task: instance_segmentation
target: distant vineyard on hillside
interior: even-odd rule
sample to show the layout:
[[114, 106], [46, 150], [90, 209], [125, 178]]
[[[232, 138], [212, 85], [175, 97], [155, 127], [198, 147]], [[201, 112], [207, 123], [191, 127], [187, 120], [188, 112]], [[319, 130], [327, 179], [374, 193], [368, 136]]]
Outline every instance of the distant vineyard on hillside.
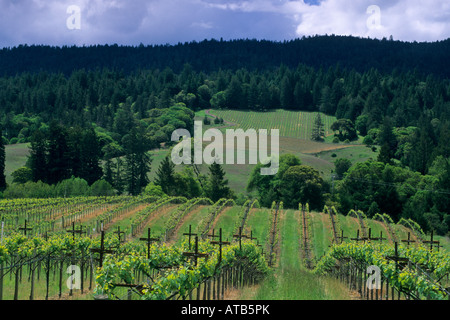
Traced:
[[[293, 137], [303, 139], [310, 139], [314, 122], [317, 112], [309, 112], [280, 110], [264, 112], [253, 112], [230, 110], [211, 110], [210, 113], [215, 116], [222, 118], [227, 122], [235, 124], [234, 128], [241, 128], [244, 130], [251, 129], [279, 129], [279, 135], [285, 137]], [[333, 134], [333, 132], [330, 128], [333, 122], [336, 121], [336, 118], [321, 113], [323, 124], [324, 122], [325, 135]]]

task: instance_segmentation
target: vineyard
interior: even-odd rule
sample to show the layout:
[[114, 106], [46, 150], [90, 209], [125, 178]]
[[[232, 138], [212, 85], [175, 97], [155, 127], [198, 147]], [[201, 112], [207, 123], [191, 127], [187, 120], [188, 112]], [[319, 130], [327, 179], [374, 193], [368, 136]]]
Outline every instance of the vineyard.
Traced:
[[[262, 112], [251, 112], [231, 110], [211, 110], [211, 113], [215, 116], [222, 118], [235, 125], [235, 128], [240, 128], [244, 130], [253, 129], [257, 130], [260, 129], [278, 129], [280, 137], [293, 137], [301, 139], [310, 140], [315, 117], [316, 117], [317, 113], [310, 112], [281, 110]], [[328, 136], [334, 132], [330, 129], [332, 123], [337, 119], [337, 118], [323, 114], [322, 115], [322, 120], [324, 124], [325, 135]]]
[[[31, 199], [1, 200], [0, 205], [1, 234], [0, 255], [0, 300], [104, 299], [115, 300], [182, 300], [186, 299], [207, 300], [229, 299], [230, 294], [254, 287], [256, 300], [259, 292], [274, 274], [281, 276], [286, 258], [300, 261], [301, 267], [314, 279], [337, 279], [347, 291], [357, 292], [361, 299], [449, 299], [450, 260], [448, 239], [431, 234], [427, 236], [413, 220], [401, 220], [395, 224], [387, 214], [377, 214], [371, 220], [362, 212], [353, 210], [346, 214], [338, 213], [334, 207], [325, 207], [323, 212], [310, 212], [308, 204], [299, 204], [298, 210], [284, 209], [282, 203], [274, 202], [270, 208], [261, 208], [257, 200], [249, 200], [241, 206], [229, 199], [221, 199], [214, 204], [209, 198], [186, 199], [182, 197], [115, 196], [111, 197], [87, 197], [52, 199]], [[380, 272], [375, 287], [367, 280], [372, 276], [368, 269]]]

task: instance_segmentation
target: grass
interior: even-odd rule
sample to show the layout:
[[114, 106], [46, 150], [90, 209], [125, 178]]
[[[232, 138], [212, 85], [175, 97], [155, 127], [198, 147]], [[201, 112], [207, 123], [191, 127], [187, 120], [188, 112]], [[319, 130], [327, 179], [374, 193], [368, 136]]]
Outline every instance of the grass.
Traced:
[[219, 230], [219, 228], [222, 228], [222, 232], [223, 238], [227, 241], [232, 241], [234, 232], [234, 228], [238, 220], [239, 215], [242, 210], [242, 206], [234, 206], [230, 209], [222, 212], [218, 218], [216, 223], [214, 227], [214, 229]]
[[[299, 219], [298, 212], [292, 210], [288, 210], [280, 217], [281, 223], [280, 228], [281, 236], [279, 265], [272, 275], [265, 280], [254, 294], [254, 300], [343, 300], [349, 298], [348, 292], [343, 284], [333, 279], [325, 277], [319, 277], [304, 268], [300, 258], [300, 251], [299, 242], [300, 238], [299, 227]], [[249, 295], [248, 291], [243, 294]]]
[[318, 259], [324, 255], [328, 250], [328, 246], [331, 245], [332, 236], [332, 232], [328, 225], [332, 222], [329, 222], [329, 217], [322, 213], [312, 213], [311, 218], [313, 234], [313, 238], [314, 256]]
[[340, 158], [345, 158], [350, 160], [353, 164], [359, 162], [364, 162], [370, 159], [376, 160], [379, 152], [378, 149], [374, 152], [372, 149], [365, 146], [357, 145], [352, 145], [354, 146], [340, 148], [340, 149], [331, 150], [327, 150], [321, 151], [316, 154], [317, 158], [333, 163]]
[[11, 173], [23, 166], [24, 166], [26, 162], [29, 155], [29, 143], [24, 143], [20, 144], [6, 145], [5, 148], [5, 174], [7, 183], [12, 183], [13, 177], [12, 179]]
[[[264, 208], [260, 209], [253, 209], [250, 213], [247, 218], [246, 224], [246, 228], [252, 231], [254, 237], [256, 237], [260, 245], [265, 246], [268, 239], [268, 234], [270, 230], [270, 222], [269, 218], [270, 214], [270, 209]], [[246, 230], [245, 233], [250, 234]]]

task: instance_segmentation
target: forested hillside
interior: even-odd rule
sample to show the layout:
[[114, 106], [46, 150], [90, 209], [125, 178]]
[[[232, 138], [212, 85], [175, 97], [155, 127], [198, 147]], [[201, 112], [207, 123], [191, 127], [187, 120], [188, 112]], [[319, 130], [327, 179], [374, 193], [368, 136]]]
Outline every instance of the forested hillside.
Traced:
[[167, 66], [177, 73], [181, 72], [185, 63], [189, 63], [196, 71], [208, 73], [222, 69], [236, 70], [241, 68], [262, 70], [276, 68], [283, 64], [293, 69], [300, 63], [317, 68], [334, 66], [339, 63], [343, 68], [355, 69], [360, 72], [375, 68], [383, 72], [390, 72], [395, 69], [403, 72], [415, 70], [425, 74], [431, 73], [444, 77], [450, 76], [450, 64], [448, 60], [450, 49], [450, 40], [430, 43], [412, 43], [385, 39], [379, 40], [354, 37], [329, 35], [330, 36], [316, 36], [282, 42], [248, 39], [225, 41], [212, 39], [199, 42], [180, 43], [176, 45], [142, 45], [135, 47], [112, 45], [102, 45], [83, 47], [54, 47], [39, 45], [22, 45], [16, 48], [3, 48], [0, 52], [0, 75], [14, 75], [25, 71], [36, 72], [43, 70], [69, 75], [75, 70], [81, 69], [94, 70], [98, 68], [121, 70], [126, 73], [143, 69], [162, 69]]
[[[23, 46], [3, 49], [0, 53], [0, 118], [4, 144], [31, 142], [31, 155], [24, 173], [16, 182], [39, 181], [56, 184], [73, 176], [82, 178], [90, 185], [103, 177], [116, 191], [139, 195], [150, 182], [146, 175], [151, 162], [145, 152], [170, 141], [171, 134], [177, 127], [192, 130], [195, 111], [212, 108], [263, 111], [277, 109], [319, 111], [339, 119], [334, 126], [339, 141], [352, 140], [362, 136], [366, 145], [379, 147], [381, 151], [377, 161], [352, 166], [337, 177], [335, 193], [331, 195], [330, 181], [321, 182], [320, 199], [313, 199], [318, 209], [325, 203], [332, 203], [346, 211], [354, 207], [370, 213], [386, 211], [394, 217], [412, 217], [426, 229], [435, 229], [442, 234], [448, 232], [449, 219], [450, 95], [449, 69], [450, 40], [433, 43], [407, 43], [389, 40], [374, 40], [349, 37], [326, 36], [306, 38], [282, 43], [252, 40], [220, 41], [215, 40], [174, 45], [127, 47], [114, 46], [72, 47]], [[292, 169], [285, 177], [274, 177], [268, 188], [282, 181], [296, 182], [306, 171]], [[194, 173], [187, 170], [182, 177], [186, 185], [194, 185], [191, 197], [199, 196], [202, 192], [194, 180]], [[287, 196], [276, 189], [262, 202], [269, 203]], [[219, 180], [224, 178], [220, 168], [214, 168]], [[180, 185], [175, 178], [170, 183]], [[158, 181], [166, 188], [171, 185]], [[301, 165], [294, 160], [292, 166]]]

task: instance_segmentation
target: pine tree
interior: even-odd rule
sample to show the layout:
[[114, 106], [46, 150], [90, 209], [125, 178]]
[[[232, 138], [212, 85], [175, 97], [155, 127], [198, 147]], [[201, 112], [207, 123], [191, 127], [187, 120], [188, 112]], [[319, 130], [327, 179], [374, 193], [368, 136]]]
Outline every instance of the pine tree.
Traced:
[[116, 160], [115, 166], [115, 170], [113, 170], [113, 176], [114, 174], [113, 181], [114, 181], [113, 186], [118, 192], [119, 195], [123, 193], [125, 189], [124, 172], [123, 165], [123, 161], [119, 156]]
[[295, 105], [294, 89], [291, 81], [289, 76], [287, 75], [283, 77], [281, 84], [280, 95], [280, 99], [281, 107], [284, 109], [294, 109]]
[[155, 185], [161, 186], [162, 190], [168, 195], [175, 195], [175, 179], [174, 175], [175, 173], [174, 169], [175, 165], [171, 160], [169, 156], [166, 156], [161, 162], [156, 174]]
[[378, 136], [379, 143], [381, 147], [380, 153], [378, 157], [378, 161], [386, 163], [390, 163], [392, 158], [394, 158], [396, 152], [397, 146], [397, 140], [394, 134], [393, 129], [392, 123], [390, 119], [386, 117], [383, 122], [380, 132]]
[[109, 158], [108, 157], [105, 161], [104, 170], [103, 169], [104, 173], [103, 180], [104, 180], [110, 184], [112, 187], [114, 184], [113, 173], [112, 164], [112, 160]]
[[93, 128], [89, 128], [82, 133], [81, 142], [81, 152], [80, 156], [81, 160], [81, 168], [79, 177], [84, 179], [91, 185], [102, 177], [103, 173], [102, 169], [100, 165], [100, 160], [102, 156], [101, 151], [100, 144], [97, 136]]
[[32, 180], [35, 182], [41, 181], [43, 182], [47, 182], [48, 173], [47, 160], [47, 142], [44, 134], [40, 130], [36, 130], [33, 135], [31, 139], [31, 144], [29, 160], [28, 159], [29, 166], [32, 172]]
[[78, 177], [82, 177], [82, 173], [83, 161], [81, 157], [82, 153], [81, 146], [82, 148], [82, 143], [83, 131], [81, 127], [77, 126], [78, 127], [72, 127], [67, 130], [67, 137], [68, 151], [67, 155], [72, 176]]
[[314, 121], [314, 123], [312, 131], [312, 140], [317, 141], [323, 141], [325, 136], [324, 125], [320, 113], [317, 113], [317, 115]]
[[222, 198], [227, 198], [232, 197], [231, 190], [228, 186], [228, 181], [225, 177], [225, 172], [220, 164], [213, 162], [209, 167], [210, 174], [209, 179], [208, 188], [206, 192], [208, 197], [214, 202], [215, 202]]
[[392, 155], [391, 150], [388, 144], [389, 143], [385, 143], [381, 146], [380, 150], [380, 154], [379, 152], [377, 159], [378, 162], [382, 162], [386, 164], [391, 164]]
[[69, 148], [67, 144], [67, 134], [65, 129], [62, 125], [52, 122], [49, 127], [48, 142], [48, 151], [47, 164], [48, 172], [47, 183], [54, 184], [59, 182], [70, 177], [71, 172], [70, 167], [69, 154]]
[[5, 190], [7, 186], [6, 182], [5, 169], [5, 165], [6, 157], [5, 148], [3, 140], [3, 130], [0, 126], [0, 191], [4, 191]]
[[125, 147], [126, 157], [125, 155], [126, 163], [125, 173], [126, 177], [126, 184], [127, 190], [130, 194], [135, 195], [140, 194], [149, 182], [147, 174], [150, 170], [151, 159], [147, 153], [148, 145], [149, 145], [143, 131], [143, 127], [137, 126], [131, 129], [130, 133], [125, 136], [123, 140], [123, 143]]

